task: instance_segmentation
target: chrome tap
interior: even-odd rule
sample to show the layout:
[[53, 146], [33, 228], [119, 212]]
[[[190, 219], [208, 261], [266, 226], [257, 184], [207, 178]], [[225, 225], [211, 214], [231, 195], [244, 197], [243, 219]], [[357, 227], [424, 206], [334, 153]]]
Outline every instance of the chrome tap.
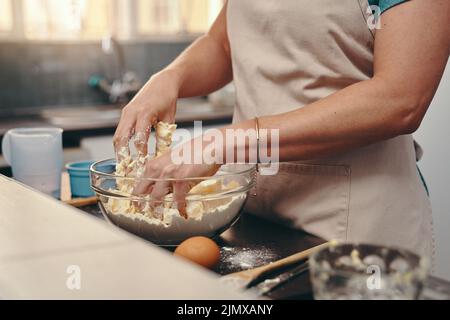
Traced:
[[122, 47], [116, 39], [111, 36], [104, 37], [101, 43], [103, 54], [116, 56], [117, 73], [114, 80], [110, 82], [103, 76], [95, 75], [91, 76], [88, 83], [92, 87], [97, 88], [109, 95], [109, 99], [111, 103], [125, 103], [131, 100], [131, 99], [140, 89], [142, 85], [135, 73], [126, 69], [124, 56]]

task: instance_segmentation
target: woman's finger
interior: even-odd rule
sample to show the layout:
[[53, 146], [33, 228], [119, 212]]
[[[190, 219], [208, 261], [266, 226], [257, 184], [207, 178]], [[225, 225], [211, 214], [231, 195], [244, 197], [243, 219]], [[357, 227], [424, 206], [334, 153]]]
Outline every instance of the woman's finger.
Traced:
[[179, 211], [181, 216], [187, 219], [188, 217], [186, 210], [186, 197], [190, 189], [190, 185], [188, 182], [184, 181], [177, 181], [173, 183], [173, 186], [174, 200], [177, 205], [178, 211]]
[[144, 155], [144, 156], [148, 154], [148, 142], [151, 132], [151, 130], [152, 124], [148, 122], [144, 119], [140, 120], [138, 120], [135, 127], [134, 144], [136, 149], [140, 155]]
[[[151, 199], [160, 200], [170, 192], [171, 186], [171, 182], [163, 180], [156, 182], [153, 188], [151, 196], [153, 197]], [[152, 162], [160, 168], [164, 169], [160, 170], [159, 179], [168, 179], [173, 178], [173, 175], [176, 169], [174, 165], [168, 164], [164, 159], [160, 158], [155, 160]]]
[[160, 115], [160, 119], [158, 120], [165, 122], [165, 123], [174, 124], [175, 122], [175, 117], [176, 103], [175, 101], [167, 110], [170, 112], [164, 112], [164, 114]]
[[167, 181], [157, 181], [153, 186], [151, 194], [152, 199], [156, 201], [160, 201], [164, 199], [168, 194], [172, 192], [171, 183]]
[[138, 178], [133, 190], [133, 194], [138, 195], [147, 195], [151, 193], [154, 186], [154, 181], [151, 179], [159, 178], [161, 170], [159, 168], [155, 160], [150, 160], [146, 162], [144, 171], [141, 177], [143, 178]]
[[124, 147], [127, 150], [129, 150], [128, 143], [129, 145], [129, 141], [134, 134], [134, 132], [136, 121], [134, 116], [124, 111], [123, 110], [122, 115], [115, 133], [113, 140], [114, 148], [117, 155]]
[[153, 189], [154, 183], [155, 182], [150, 179], [146, 179], [144, 178], [138, 180], [134, 188], [133, 189], [133, 195], [141, 196], [150, 194], [151, 193]]
[[150, 180], [152, 179], [147, 177], [145, 175], [143, 176], [147, 178], [138, 179], [133, 189], [133, 194], [138, 196], [147, 195], [151, 193], [153, 189], [154, 183], [154, 181]]
[[148, 153], [148, 142], [151, 132], [152, 126], [156, 125], [158, 120], [157, 116], [152, 114], [148, 114], [147, 112], [141, 112], [139, 117], [137, 118], [135, 126], [135, 137], [134, 141], [135, 147], [139, 154], [146, 156]]

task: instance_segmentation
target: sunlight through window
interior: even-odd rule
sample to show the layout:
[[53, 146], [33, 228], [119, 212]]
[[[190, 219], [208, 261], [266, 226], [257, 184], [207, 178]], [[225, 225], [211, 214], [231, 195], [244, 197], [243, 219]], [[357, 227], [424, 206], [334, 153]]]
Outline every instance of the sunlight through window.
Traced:
[[12, 5], [11, 0], [0, 0], [0, 32], [8, 32], [12, 30], [13, 23], [12, 14]]
[[0, 0], [0, 35], [23, 38], [31, 40], [72, 40], [99, 39], [107, 35], [113, 35], [125, 39], [142, 38], [154, 36], [185, 35], [204, 33], [212, 24], [223, 6], [224, 0]]
[[23, 0], [25, 36], [30, 39], [70, 39], [99, 38], [108, 33], [110, 27], [111, 0]]
[[157, 34], [178, 34], [201, 33], [205, 32], [214, 21], [221, 9], [223, 4], [223, 0], [138, 0], [138, 5], [137, 9], [138, 13], [138, 33], [146, 35]]

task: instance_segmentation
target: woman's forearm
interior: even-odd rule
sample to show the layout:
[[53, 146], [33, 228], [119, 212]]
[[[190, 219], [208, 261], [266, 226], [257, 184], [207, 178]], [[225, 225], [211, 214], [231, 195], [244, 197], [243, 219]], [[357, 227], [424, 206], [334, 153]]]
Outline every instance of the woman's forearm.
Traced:
[[398, 96], [381, 80], [374, 79], [358, 83], [342, 90], [333, 95], [294, 111], [274, 116], [264, 117], [259, 120], [261, 128], [270, 129], [279, 129], [279, 149], [280, 161], [305, 160], [331, 156], [374, 143], [408, 133], [413, 132], [418, 125], [414, 110], [419, 109], [415, 101], [407, 96]]
[[232, 67], [227, 34], [226, 15], [226, 5], [225, 5], [209, 32], [198, 39], [188, 48], [171, 64], [161, 73], [171, 73], [178, 88], [180, 98], [207, 95], [221, 88], [227, 84], [232, 80]]
[[[330, 156], [401, 135], [414, 132], [419, 126], [430, 104], [439, 84], [449, 56], [450, 42], [448, 31], [448, 24], [450, 12], [450, 3], [445, 0], [436, 0], [431, 3], [427, 1], [411, 1], [400, 7], [391, 9], [382, 16], [382, 28], [376, 32], [375, 47], [374, 78], [360, 82], [343, 89], [330, 96], [291, 112], [273, 116], [263, 117], [259, 120], [261, 128], [279, 130], [280, 161], [290, 161], [312, 159]], [[254, 119], [231, 127], [235, 128], [248, 128], [254, 125]]]
[[226, 52], [217, 41], [209, 35], [204, 35], [195, 42], [166, 69], [161, 72], [165, 73], [168, 72], [172, 73], [177, 84], [180, 98], [199, 96], [205, 96], [221, 88], [227, 84], [232, 80], [232, 75], [231, 60]]
[[[268, 138], [270, 142], [271, 130], [278, 130], [279, 142], [276, 146], [279, 153], [279, 161], [294, 161], [314, 159], [334, 155], [413, 131], [416, 124], [413, 112], [415, 102], [407, 96], [397, 96], [382, 80], [373, 79], [350, 86], [326, 98], [304, 107], [287, 113], [259, 118], [260, 135], [267, 129]], [[236, 138], [232, 141], [224, 138], [223, 155], [229, 154], [232, 147], [236, 156], [245, 147], [246, 155], [246, 161], [250, 161], [249, 155], [256, 152], [255, 144], [250, 143], [251, 139], [246, 139], [245, 144], [236, 144]], [[255, 129], [255, 120], [250, 120], [220, 129], [225, 138], [228, 129], [235, 131], [239, 129], [250, 130]], [[226, 163], [236, 161], [236, 157], [232, 159], [226, 159]]]

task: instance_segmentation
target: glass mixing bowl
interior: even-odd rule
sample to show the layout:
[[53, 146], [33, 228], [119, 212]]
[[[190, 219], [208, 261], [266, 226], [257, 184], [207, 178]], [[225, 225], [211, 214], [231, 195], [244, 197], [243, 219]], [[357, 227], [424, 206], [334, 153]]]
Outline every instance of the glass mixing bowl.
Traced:
[[[220, 235], [234, 224], [238, 219], [255, 181], [255, 166], [243, 164], [223, 165], [214, 177], [198, 177], [179, 180], [173, 179], [158, 179], [127, 177], [120, 177], [115, 174], [116, 160], [112, 159], [97, 162], [91, 166], [91, 186], [98, 198], [101, 211], [108, 221], [117, 226], [161, 246], [174, 246], [193, 236], [203, 236], [213, 238]], [[141, 180], [145, 180], [152, 183], [162, 181], [172, 183], [179, 181], [188, 183], [193, 189], [188, 194], [184, 203], [177, 203], [171, 194], [160, 200], [153, 199], [148, 195], [134, 195], [123, 191], [123, 186], [133, 186]]]

